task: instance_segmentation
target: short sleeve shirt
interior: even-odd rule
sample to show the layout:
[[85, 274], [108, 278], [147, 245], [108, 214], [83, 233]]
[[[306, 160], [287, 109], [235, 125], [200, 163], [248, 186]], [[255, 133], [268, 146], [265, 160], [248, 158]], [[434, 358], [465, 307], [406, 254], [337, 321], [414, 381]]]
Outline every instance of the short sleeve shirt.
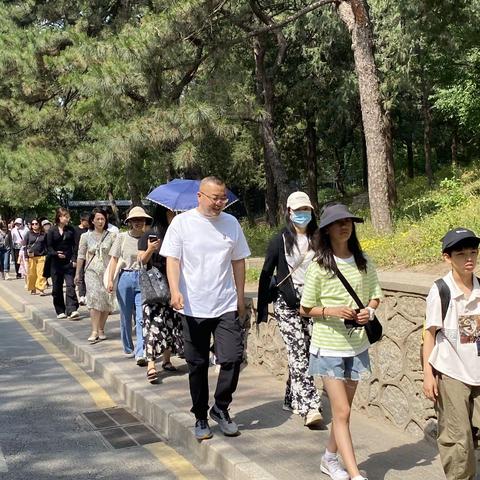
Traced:
[[451, 272], [443, 278], [451, 292], [451, 300], [444, 321], [442, 322], [441, 302], [437, 285], [433, 285], [427, 297], [426, 318], [426, 328], [436, 327], [438, 331], [434, 348], [429, 358], [429, 363], [438, 371], [469, 385], [480, 386], [480, 284], [475, 276], [473, 280], [473, 289], [468, 299], [462, 290], [456, 285]]
[[[343, 319], [330, 316], [324, 318], [314, 318], [312, 337], [310, 352], [322, 356], [334, 356], [349, 357], [357, 355], [368, 349], [370, 344], [364, 328], [349, 329], [345, 325]], [[358, 308], [355, 302], [338, 278], [319, 266], [314, 260], [309, 266], [306, 273], [301, 305], [308, 308], [319, 307], [327, 307], [348, 306], [354, 308]], [[338, 268], [366, 306], [371, 299], [382, 298], [382, 293], [374, 265], [367, 258], [367, 271], [365, 272], [359, 270], [353, 257], [346, 259], [335, 258]]]
[[125, 263], [124, 269], [129, 270], [140, 270], [140, 265], [138, 261], [138, 242], [140, 237], [135, 237], [130, 234], [130, 232], [121, 232], [116, 238], [110, 250], [109, 254], [110, 256], [123, 259]]
[[186, 315], [201, 318], [215, 318], [225, 313], [237, 310], [237, 297], [233, 274], [232, 261], [244, 259], [250, 255], [250, 250], [240, 225], [232, 215], [223, 212], [217, 217], [207, 217], [203, 215], [195, 208], [174, 217], [167, 231], [161, 247], [160, 254], [166, 257], [173, 257], [180, 260], [180, 271], [179, 288], [184, 298], [184, 309], [179, 311]]

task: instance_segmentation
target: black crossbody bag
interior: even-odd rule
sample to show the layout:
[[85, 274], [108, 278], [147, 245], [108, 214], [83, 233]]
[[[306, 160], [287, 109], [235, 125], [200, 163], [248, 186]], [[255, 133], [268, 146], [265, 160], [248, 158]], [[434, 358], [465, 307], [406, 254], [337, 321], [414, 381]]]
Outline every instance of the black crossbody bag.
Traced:
[[[376, 316], [374, 316], [374, 319], [369, 321], [367, 324], [363, 325], [356, 324], [357, 327], [364, 327], [366, 331], [369, 342], [372, 344], [378, 341], [382, 338], [383, 328], [380, 322]], [[341, 272], [337, 267], [337, 276], [353, 299], [361, 310], [365, 308], [362, 302], [355, 291]]]

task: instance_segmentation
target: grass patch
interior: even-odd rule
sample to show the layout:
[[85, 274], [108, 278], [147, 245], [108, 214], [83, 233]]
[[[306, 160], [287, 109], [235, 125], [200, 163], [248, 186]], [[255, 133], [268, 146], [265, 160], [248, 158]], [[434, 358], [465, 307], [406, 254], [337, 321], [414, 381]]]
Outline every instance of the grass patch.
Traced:
[[[374, 232], [368, 211], [356, 212], [366, 218], [365, 224], [358, 224], [358, 235], [363, 248], [379, 267], [386, 268], [434, 263], [441, 261], [441, 239], [448, 230], [462, 225], [480, 234], [480, 165], [475, 162], [467, 169], [453, 171], [448, 167], [437, 173], [437, 177], [443, 179], [431, 188], [424, 176], [413, 179], [406, 179], [399, 183], [398, 190], [399, 200], [394, 212], [394, 232], [390, 235], [379, 235]], [[252, 227], [243, 222], [243, 228], [252, 252], [252, 256], [264, 257], [270, 239], [278, 232], [281, 227], [273, 228], [263, 224]], [[260, 270], [256, 268], [247, 269], [247, 281], [252, 283], [258, 281]]]

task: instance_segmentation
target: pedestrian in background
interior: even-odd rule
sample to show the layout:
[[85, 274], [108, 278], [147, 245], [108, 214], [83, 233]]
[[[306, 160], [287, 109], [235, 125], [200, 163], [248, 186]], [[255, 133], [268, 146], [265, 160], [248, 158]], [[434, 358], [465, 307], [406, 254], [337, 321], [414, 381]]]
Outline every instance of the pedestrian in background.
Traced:
[[10, 246], [9, 231], [6, 224], [4, 220], [0, 220], [0, 268], [1, 276], [4, 280], [8, 279], [8, 275], [10, 268]]
[[[312, 239], [318, 226], [310, 199], [304, 192], [294, 192], [287, 198], [286, 226], [270, 241], [259, 281], [257, 316], [257, 322], [267, 321], [269, 300], [274, 300], [274, 315], [287, 350], [289, 372], [284, 399], [284, 408], [302, 416], [307, 427], [321, 423], [323, 419], [321, 413], [321, 400], [316, 387], [313, 376], [308, 374], [312, 322], [311, 318], [300, 315], [299, 309], [305, 278], [305, 273], [314, 256]], [[279, 284], [276, 295], [277, 299], [270, 298], [272, 277], [276, 270], [275, 282]]]
[[[78, 252], [81, 236], [85, 233], [89, 231], [90, 225], [89, 218], [90, 220], [90, 214], [87, 212], [82, 212], [80, 215], [80, 221], [79, 225], [74, 227], [75, 231], [75, 245], [73, 258], [73, 262], [76, 267]], [[86, 288], [84, 271], [80, 270], [79, 274], [76, 274], [76, 282], [78, 293], [78, 300], [80, 305], [86, 305]], [[75, 269], [78, 273], [78, 268]]]
[[14, 225], [11, 231], [13, 257], [15, 265], [16, 278], [18, 279], [25, 275], [24, 267], [22, 270], [20, 270], [23, 260], [21, 254], [23, 248], [25, 244], [25, 236], [29, 229], [25, 226], [22, 218], [15, 218]]
[[[153, 220], [142, 207], [132, 207], [125, 221], [130, 227], [129, 231], [120, 233], [117, 237], [109, 252], [111, 259], [109, 266], [109, 276], [108, 289], [110, 293], [114, 292], [114, 281], [115, 273], [118, 272], [118, 281], [116, 289], [116, 294], [120, 309], [120, 320], [121, 336], [124, 352], [128, 356], [134, 356], [138, 366], [147, 366], [144, 349], [142, 325], [142, 303], [139, 280], [139, 271], [141, 267], [138, 257], [138, 242], [144, 232], [146, 222]], [[136, 343], [134, 347], [132, 336], [132, 315], [135, 319]]]
[[[70, 219], [70, 212], [65, 208], [61, 207], [56, 210], [55, 225], [47, 232], [47, 247], [48, 253], [51, 258], [52, 293], [55, 310], [59, 319], [68, 318], [72, 320], [78, 319], [79, 315], [78, 310], [79, 306], [75, 290], [74, 278], [75, 274], [75, 269], [73, 265], [73, 259], [75, 244], [75, 231], [73, 227], [69, 225]], [[65, 299], [63, 293], [63, 286], [64, 282], [66, 286]]]
[[[370, 344], [364, 326], [375, 317], [375, 312], [382, 294], [375, 268], [362, 251], [356, 235], [354, 222], [364, 222], [361, 218], [351, 214], [345, 206], [340, 204], [326, 206], [321, 216], [318, 237], [315, 242], [315, 259], [308, 267], [305, 277], [305, 283], [301, 301], [301, 313], [314, 318], [310, 357], [309, 374], [320, 376], [329, 398], [332, 412], [332, 424], [325, 452], [321, 460], [320, 470], [335, 480], [366, 480], [359, 471], [354, 451], [350, 430], [350, 418], [351, 408], [358, 382], [370, 375], [370, 364], [368, 350]], [[339, 277], [340, 272], [367, 308], [358, 311], [356, 304]], [[347, 471], [343, 469], [339, 462], [337, 452], [341, 455]]]
[[109, 252], [117, 235], [110, 233], [107, 229], [107, 213], [96, 207], [89, 216], [89, 230], [80, 237], [77, 259], [75, 281], [77, 285], [82, 281], [81, 277], [83, 271], [86, 288], [86, 304], [90, 314], [92, 329], [87, 341], [94, 343], [107, 339], [105, 332], [105, 326], [109, 313], [114, 310], [113, 294], [109, 293], [104, 286], [103, 279], [109, 260]]
[[[47, 288], [51, 286], [49, 282], [49, 278], [51, 277], [51, 258], [49, 254], [48, 253], [48, 247], [47, 249], [47, 253], [45, 259], [45, 263], [44, 267], [43, 276], [46, 280], [46, 286]], [[43, 229], [45, 236], [45, 240], [48, 233], [48, 232], [52, 226], [51, 222], [47, 219], [42, 219], [41, 221], [41, 225]]]
[[[143, 334], [146, 358], [148, 362], [147, 369], [147, 380], [151, 383], [155, 383], [158, 377], [156, 366], [156, 360], [163, 355], [161, 369], [172, 372], [177, 370], [171, 362], [171, 354], [183, 354], [183, 339], [180, 315], [168, 304], [143, 304]], [[155, 267], [166, 277], [166, 259], [159, 254], [160, 248], [169, 224], [175, 213], [160, 205], [155, 208], [152, 227], [140, 239], [138, 245], [140, 262], [148, 269]]]
[[29, 292], [33, 295], [40, 293], [40, 295], [45, 295], [46, 284], [46, 280], [43, 275], [47, 247], [46, 246], [46, 238], [42, 227], [38, 219], [35, 218], [30, 221], [31, 226], [31, 230], [27, 232], [25, 239], [26, 257], [28, 261], [27, 288]]

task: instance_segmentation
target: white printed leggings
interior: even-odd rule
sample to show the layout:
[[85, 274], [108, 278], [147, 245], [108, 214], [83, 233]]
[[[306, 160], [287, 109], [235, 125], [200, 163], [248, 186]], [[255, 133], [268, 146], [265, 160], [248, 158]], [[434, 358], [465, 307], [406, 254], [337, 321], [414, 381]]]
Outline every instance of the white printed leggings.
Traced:
[[315, 385], [313, 376], [308, 374], [309, 360], [309, 351], [311, 339], [311, 319], [299, 315], [298, 309], [292, 309], [286, 303], [281, 294], [274, 304], [274, 314], [278, 323], [279, 329], [286, 347], [288, 359], [289, 375], [287, 380], [284, 404], [293, 409], [294, 412], [304, 416], [310, 411], [321, 409], [321, 400]]

